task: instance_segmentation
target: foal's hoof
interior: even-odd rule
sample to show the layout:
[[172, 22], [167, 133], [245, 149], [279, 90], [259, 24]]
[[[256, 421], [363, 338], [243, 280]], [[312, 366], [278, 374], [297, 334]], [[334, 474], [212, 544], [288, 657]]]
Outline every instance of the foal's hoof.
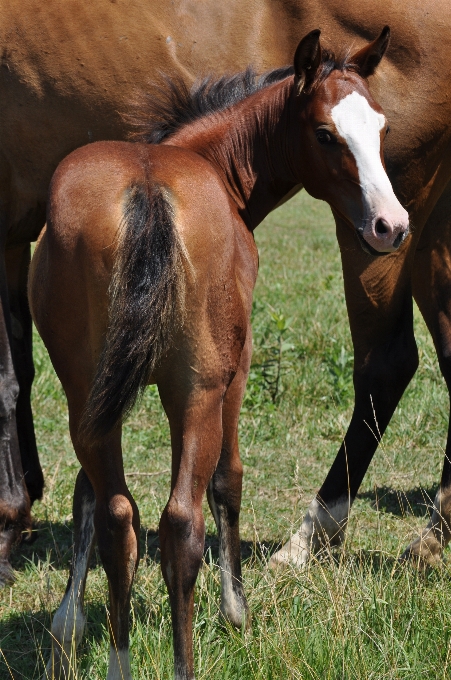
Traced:
[[14, 571], [8, 560], [4, 559], [5, 560], [0, 560], [0, 588], [8, 585], [12, 585], [16, 579]]

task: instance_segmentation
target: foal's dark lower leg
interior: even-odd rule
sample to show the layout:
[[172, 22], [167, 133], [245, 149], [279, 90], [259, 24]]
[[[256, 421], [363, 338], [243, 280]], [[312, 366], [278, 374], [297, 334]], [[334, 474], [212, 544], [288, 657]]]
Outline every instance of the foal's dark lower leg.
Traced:
[[[139, 559], [139, 515], [137, 507], [124, 481], [117, 480], [115, 484], [106, 477], [106, 485], [102, 482], [96, 485], [96, 509], [94, 522], [96, 531], [100, 556], [108, 579], [110, 599], [109, 625], [110, 631], [110, 654], [107, 680], [131, 680], [129, 656], [130, 602], [132, 586]], [[104, 474], [99, 470], [99, 476]], [[96, 479], [93, 484], [100, 481]]]
[[172, 496], [161, 517], [159, 529], [162, 558], [162, 572], [170, 595], [174, 649], [174, 672], [175, 680], [192, 680], [194, 676], [194, 666], [192, 632], [192, 624], [194, 600], [193, 592], [203, 555], [205, 535], [205, 526], [200, 504], [192, 505], [189, 500], [179, 502]]
[[43, 680], [49, 679], [68, 680], [76, 677], [76, 649], [82, 638], [86, 619], [83, 608], [84, 593], [90, 558], [94, 541], [94, 525], [95, 497], [93, 489], [84, 471], [80, 469], [75, 486], [73, 504], [74, 534], [74, 553], [69, 578], [64, 597], [60, 606], [54, 616], [52, 624], [52, 651]]
[[139, 559], [139, 513], [133, 498], [126, 485], [123, 469], [121, 443], [121, 431], [119, 427], [98, 443], [88, 446], [81, 443], [78, 437], [79, 415], [82, 410], [76, 397], [68, 396], [71, 434], [77, 456], [81, 463], [95, 494], [94, 525], [100, 557], [108, 579], [110, 602], [108, 621], [110, 633], [110, 653], [107, 680], [131, 680], [129, 652], [130, 602], [132, 585]]
[[238, 437], [238, 419], [247, 379], [251, 356], [251, 332], [248, 328], [246, 345], [242, 354], [240, 367], [226, 393], [223, 404], [223, 443], [220, 457], [217, 467], [207, 490], [208, 501], [217, 526], [219, 537], [219, 558], [221, 573], [221, 610], [226, 619], [237, 627], [241, 627], [249, 616], [249, 610], [243, 588], [241, 566], [241, 553], [239, 527], [239, 519], [241, 503], [243, 467], [240, 459]]

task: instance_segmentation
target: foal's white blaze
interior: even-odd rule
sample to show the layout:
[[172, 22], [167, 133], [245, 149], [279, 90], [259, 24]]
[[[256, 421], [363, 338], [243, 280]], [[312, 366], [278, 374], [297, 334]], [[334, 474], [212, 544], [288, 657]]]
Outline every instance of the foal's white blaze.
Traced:
[[[393, 243], [398, 235], [408, 231], [408, 215], [397, 199], [381, 161], [380, 152], [380, 132], [386, 124], [385, 116], [374, 110], [364, 96], [355, 91], [342, 99], [330, 112], [338, 133], [345, 141], [355, 160], [359, 175], [364, 213], [363, 218], [363, 225], [356, 225], [369, 245], [381, 252], [387, 252], [395, 250]], [[383, 220], [384, 228], [377, 230], [378, 220]]]

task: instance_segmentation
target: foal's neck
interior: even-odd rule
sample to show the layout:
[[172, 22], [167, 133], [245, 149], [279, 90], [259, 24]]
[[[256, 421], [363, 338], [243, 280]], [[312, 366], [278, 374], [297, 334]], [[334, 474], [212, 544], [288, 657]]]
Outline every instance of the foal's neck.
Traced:
[[288, 102], [293, 86], [293, 78], [288, 78], [264, 88], [226, 110], [208, 115], [183, 128], [169, 139], [167, 143], [188, 148], [200, 154], [213, 164], [222, 178], [228, 192], [235, 203], [242, 219], [252, 231], [264, 218], [293, 188], [297, 183], [290, 166], [290, 155], [287, 149]]

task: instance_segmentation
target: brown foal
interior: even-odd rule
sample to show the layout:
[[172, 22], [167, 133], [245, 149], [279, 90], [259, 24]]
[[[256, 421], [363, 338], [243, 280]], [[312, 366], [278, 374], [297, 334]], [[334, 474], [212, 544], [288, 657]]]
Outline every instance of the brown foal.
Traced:
[[159, 527], [163, 575], [170, 594], [174, 635], [175, 677], [179, 680], [194, 677], [192, 634], [193, 591], [204, 549], [203, 495], [206, 490], [220, 537], [221, 611], [238, 628], [249, 614], [241, 579], [239, 528], [242, 473], [236, 428], [251, 357], [250, 312], [259, 261], [252, 231], [264, 217], [300, 184], [315, 196], [327, 201], [372, 253], [394, 252], [408, 234], [408, 215], [395, 197], [383, 165], [383, 144], [387, 127], [384, 114], [369, 93], [366, 77], [374, 72], [388, 45], [389, 31], [386, 27], [378, 38], [351, 57], [338, 60], [320, 46], [319, 31], [312, 31], [298, 44], [293, 68], [280, 69], [258, 78], [250, 71], [214, 82], [208, 79], [189, 92], [181, 83], [172, 84], [167, 98], [150, 106], [154, 122], [143, 121], [142, 139], [150, 143], [100, 142], [76, 150], [60, 164], [51, 182], [47, 227], [36, 249], [30, 273], [29, 296], [33, 317], [67, 395], [71, 436], [81, 468], [74, 495], [75, 556], [68, 588], [52, 625], [54, 645], [47, 671], [48, 677], [74, 677], [73, 650], [84, 630], [83, 593], [95, 526], [100, 555], [109, 581], [111, 643], [108, 680], [131, 679], [128, 647], [131, 586], [138, 561], [139, 512], [125, 482], [121, 448], [121, 423], [146, 385], [156, 382], [170, 425], [173, 456], [171, 490]]

